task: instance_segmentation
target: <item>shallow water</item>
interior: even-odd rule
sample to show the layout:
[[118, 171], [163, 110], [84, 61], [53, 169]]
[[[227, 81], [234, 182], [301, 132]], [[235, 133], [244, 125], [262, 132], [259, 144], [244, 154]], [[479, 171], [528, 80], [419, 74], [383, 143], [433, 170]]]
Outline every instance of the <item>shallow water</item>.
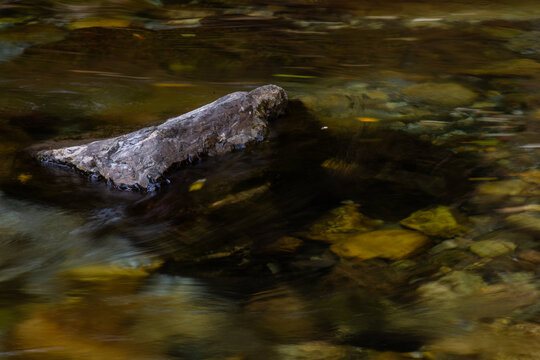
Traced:
[[[540, 144], [540, 8], [535, 1], [454, 1], [447, 3], [424, 1], [282, 1], [273, 3], [238, 1], [190, 2], [159, 1], [22, 1], [5, 1], [0, 10], [0, 357], [19, 359], [464, 359], [538, 359], [540, 324], [538, 303]], [[88, 140], [113, 136], [155, 124], [208, 103], [230, 92], [249, 90], [269, 82], [284, 87], [291, 100], [286, 114], [271, 124], [268, 139], [240, 151], [188, 165], [166, 174], [171, 183], [156, 193], [122, 192], [63, 169], [42, 166], [31, 158], [32, 146]], [[394, 231], [413, 227], [410, 231], [357, 250], [368, 231]], [[435, 206], [451, 206], [454, 218], [435, 218]], [[426, 227], [430, 220], [459, 222], [441, 230]], [[422, 237], [422, 244], [409, 251], [401, 240]]]

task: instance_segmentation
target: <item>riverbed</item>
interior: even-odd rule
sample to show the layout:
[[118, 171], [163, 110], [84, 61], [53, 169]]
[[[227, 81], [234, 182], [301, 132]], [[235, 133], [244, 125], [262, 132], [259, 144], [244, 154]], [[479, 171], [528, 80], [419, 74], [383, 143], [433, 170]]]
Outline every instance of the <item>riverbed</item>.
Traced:
[[[357, 1], [291, 0], [274, 2], [254, 1], [40, 1], [6, 1], [0, 5], [0, 339], [1, 359], [333, 359], [540, 360], [540, 244], [540, 8], [535, 1]], [[177, 166], [166, 174], [168, 184], [153, 192], [125, 191], [67, 169], [40, 164], [32, 155], [35, 146], [88, 142], [159, 124], [236, 91], [249, 91], [266, 83], [284, 87], [290, 100], [285, 114], [271, 123], [265, 140], [238, 151]]]

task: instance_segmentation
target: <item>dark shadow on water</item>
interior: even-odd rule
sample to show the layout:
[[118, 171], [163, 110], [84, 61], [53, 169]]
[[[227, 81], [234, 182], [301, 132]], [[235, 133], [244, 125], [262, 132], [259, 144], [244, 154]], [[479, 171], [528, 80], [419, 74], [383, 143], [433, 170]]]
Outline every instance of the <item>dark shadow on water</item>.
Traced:
[[[124, 192], [108, 188], [104, 182], [94, 182], [69, 170], [41, 166], [26, 153], [22, 153], [15, 163], [13, 174], [32, 173], [32, 181], [23, 185], [14, 178], [3, 182], [2, 191], [10, 195], [79, 211], [121, 207], [126, 209], [124, 224], [112, 230], [127, 232], [136, 239], [138, 230], [145, 234], [141, 245], [166, 243], [168, 251], [175, 248], [199, 248], [201, 254], [221, 248], [231, 247], [252, 243], [256, 246], [274, 241], [279, 237], [299, 231], [326, 211], [340, 205], [341, 201], [350, 200], [361, 204], [361, 211], [366, 215], [388, 221], [398, 220], [418, 209], [433, 204], [458, 204], [470, 189], [467, 174], [476, 166], [472, 160], [459, 157], [450, 151], [419, 139], [406, 133], [379, 129], [371, 130], [361, 126], [334, 132], [322, 131], [321, 124], [298, 102], [292, 101], [289, 107], [287, 115], [273, 123], [268, 139], [244, 150], [185, 166], [167, 175], [171, 183], [155, 194]], [[167, 224], [171, 231], [148, 238], [146, 229], [157, 224]], [[207, 179], [200, 191], [190, 191], [190, 186], [199, 179]], [[240, 200], [229, 201], [231, 196]]]
[[427, 340], [417, 335], [410, 335], [402, 333], [394, 333], [386, 332], [370, 331], [363, 333], [353, 335], [355, 336], [351, 336], [343, 343], [359, 347], [372, 349], [380, 351], [407, 352], [411, 352], [418, 351], [425, 342]]

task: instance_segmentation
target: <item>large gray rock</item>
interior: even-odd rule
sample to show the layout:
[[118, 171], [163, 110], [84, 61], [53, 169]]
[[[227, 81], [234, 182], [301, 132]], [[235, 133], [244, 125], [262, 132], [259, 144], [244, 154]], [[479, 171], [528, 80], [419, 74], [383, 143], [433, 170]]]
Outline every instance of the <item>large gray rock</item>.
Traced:
[[281, 88], [274, 85], [267, 85], [255, 89], [250, 92], [236, 92], [225, 96], [209, 104], [178, 117], [172, 118], [160, 125], [144, 128], [137, 131], [113, 138], [101, 140], [82, 145], [50, 150], [39, 151], [36, 156], [41, 162], [66, 165], [87, 174], [100, 175], [108, 181], [121, 188], [136, 188], [151, 189], [162, 180], [163, 173], [174, 164], [193, 159], [203, 155], [218, 155], [243, 147], [249, 142], [262, 140], [266, 134], [267, 120], [278, 117], [284, 110], [287, 104], [287, 93]]

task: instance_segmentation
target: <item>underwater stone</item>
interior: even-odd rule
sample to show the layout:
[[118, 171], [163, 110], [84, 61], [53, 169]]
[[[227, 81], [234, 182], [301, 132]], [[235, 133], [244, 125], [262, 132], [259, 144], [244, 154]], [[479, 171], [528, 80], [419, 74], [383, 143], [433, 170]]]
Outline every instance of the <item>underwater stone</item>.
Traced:
[[415, 212], [405, 219], [401, 220], [400, 224], [405, 227], [420, 231], [429, 236], [434, 236], [444, 238], [450, 238], [465, 233], [468, 229], [462, 224], [465, 220], [465, 218], [459, 214], [456, 210], [447, 206], [438, 206], [433, 208], [425, 210], [420, 210]]
[[508, 241], [496, 240], [483, 240], [472, 243], [470, 247], [470, 251], [476, 254], [481, 257], [493, 257], [500, 256], [515, 250], [516, 246], [514, 243]]
[[403, 94], [411, 98], [415, 98], [432, 105], [453, 106], [467, 105], [473, 102], [478, 96], [476, 93], [461, 85], [456, 83], [433, 83], [425, 83], [408, 86], [402, 90]]
[[513, 179], [509, 180], [505, 180], [489, 182], [484, 183], [477, 186], [478, 193], [485, 195], [510, 196], [520, 195], [528, 186], [527, 183], [519, 179]]
[[250, 92], [236, 92], [225, 96], [209, 104], [185, 114], [168, 120], [161, 125], [144, 128], [137, 131], [116, 137], [97, 141], [88, 144], [38, 152], [36, 156], [42, 163], [66, 165], [89, 175], [99, 175], [119, 188], [139, 188], [152, 190], [155, 185], [163, 180], [163, 175], [172, 165], [197, 158], [203, 155], [213, 156], [227, 153], [235, 149], [243, 148], [248, 143], [262, 140], [266, 133], [268, 121], [277, 117], [284, 112], [287, 102], [287, 93], [281, 88], [274, 85], [267, 85], [255, 89]]
[[338, 256], [360, 260], [375, 258], [383, 258], [391, 260], [397, 260], [405, 258], [414, 253], [429, 242], [429, 238], [418, 232], [407, 230], [380, 230], [376, 231], [368, 232], [353, 236], [348, 239], [333, 244], [330, 249]]
[[535, 212], [522, 212], [524, 213], [514, 214], [509, 216], [504, 219], [511, 227], [522, 230], [534, 233], [540, 234], [540, 216]]
[[371, 231], [384, 223], [380, 220], [375, 220], [368, 217], [359, 212], [360, 205], [351, 203], [340, 206], [332, 210], [312, 225], [309, 232], [306, 236], [309, 240], [323, 241], [332, 243], [348, 238], [353, 234]]
[[496, 62], [477, 69], [472, 69], [464, 72], [464, 73], [474, 75], [503, 76], [514, 76], [531, 77], [536, 75], [540, 70], [540, 63], [530, 59], [521, 59], [518, 58]]

